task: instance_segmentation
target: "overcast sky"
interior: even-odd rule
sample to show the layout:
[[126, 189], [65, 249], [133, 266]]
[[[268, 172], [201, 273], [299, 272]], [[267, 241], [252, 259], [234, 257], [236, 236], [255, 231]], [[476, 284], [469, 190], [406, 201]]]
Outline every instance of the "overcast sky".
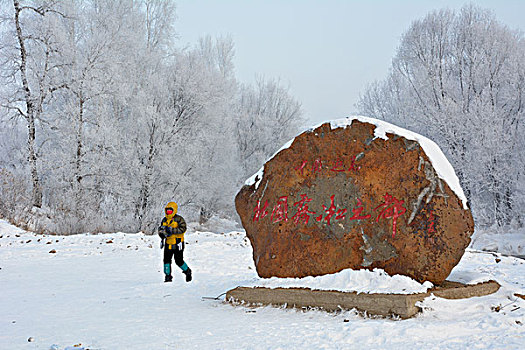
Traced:
[[[355, 104], [368, 83], [385, 78], [402, 34], [406, 31], [413, 20], [424, 17], [431, 10], [443, 8], [460, 9], [467, 1], [454, 0], [244, 0], [177, 0], [177, 28], [181, 44], [194, 44], [204, 35], [220, 36], [231, 35], [235, 44], [235, 58], [236, 76], [241, 82], [252, 83], [258, 75], [278, 79], [289, 87], [292, 95], [302, 103], [304, 114], [309, 125], [354, 114], [356, 110]], [[525, 0], [479, 0], [473, 2], [481, 7], [493, 10], [498, 20], [513, 29], [525, 30]]]

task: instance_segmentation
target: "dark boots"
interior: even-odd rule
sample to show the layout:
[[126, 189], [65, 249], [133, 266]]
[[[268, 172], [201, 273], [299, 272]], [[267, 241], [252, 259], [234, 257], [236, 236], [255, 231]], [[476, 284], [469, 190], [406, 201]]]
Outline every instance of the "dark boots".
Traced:
[[186, 276], [186, 282], [190, 282], [192, 279], [192, 273], [190, 268], [189, 267], [184, 271], [183, 272]]
[[[165, 278], [164, 282], [172, 282], [173, 278], [171, 274], [171, 264], [164, 264], [164, 268]], [[192, 279], [192, 274], [191, 269], [187, 266], [186, 262], [182, 264], [184, 265], [180, 266], [186, 276], [186, 282], [190, 282]]]

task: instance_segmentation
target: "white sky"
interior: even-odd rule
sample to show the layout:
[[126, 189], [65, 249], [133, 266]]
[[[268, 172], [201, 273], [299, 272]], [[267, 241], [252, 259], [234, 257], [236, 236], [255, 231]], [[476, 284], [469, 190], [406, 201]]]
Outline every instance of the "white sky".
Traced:
[[[385, 78], [401, 36], [408, 28], [413, 20], [424, 17], [431, 10], [443, 8], [460, 9], [467, 1], [456, 0], [262, 0], [177, 0], [177, 16], [176, 29], [180, 36], [180, 43], [194, 45], [201, 36], [209, 34], [214, 37], [228, 35], [232, 37], [236, 47], [235, 64], [237, 77], [241, 82], [252, 83], [258, 75], [278, 79], [289, 87], [292, 95], [302, 103], [304, 114], [309, 125], [354, 114], [356, 110], [355, 104], [368, 83]], [[525, 0], [479, 0], [473, 2], [484, 8], [492, 9], [498, 20], [513, 29], [525, 30]]]

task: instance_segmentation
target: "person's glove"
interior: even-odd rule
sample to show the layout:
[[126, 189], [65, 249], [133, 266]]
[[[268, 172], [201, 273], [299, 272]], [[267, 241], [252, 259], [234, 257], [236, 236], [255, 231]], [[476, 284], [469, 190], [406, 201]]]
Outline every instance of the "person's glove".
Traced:
[[166, 226], [160, 226], [158, 229], [158, 235], [162, 238], [160, 239], [165, 239], [167, 235], [167, 233]]
[[177, 245], [178, 250], [181, 251], [183, 247], [183, 243], [181, 242], [180, 241]]
[[172, 227], [166, 226], [165, 229], [165, 236], [168, 237], [174, 234], [173, 229]]
[[160, 248], [161, 249], [165, 248], [164, 247], [164, 239], [161, 239]]

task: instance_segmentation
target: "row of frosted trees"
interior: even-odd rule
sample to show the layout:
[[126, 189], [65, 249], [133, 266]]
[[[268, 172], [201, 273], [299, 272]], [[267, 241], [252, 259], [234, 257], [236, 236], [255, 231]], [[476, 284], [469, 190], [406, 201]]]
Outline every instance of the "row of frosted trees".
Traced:
[[497, 21], [492, 13], [468, 4], [459, 11], [443, 10], [432, 12], [422, 19], [414, 21], [402, 38], [387, 78], [370, 86], [361, 97], [359, 107], [362, 114], [373, 115], [417, 131], [437, 141], [453, 164], [472, 207], [478, 226], [522, 227], [525, 223], [525, 141], [525, 44], [523, 33], [511, 30]]
[[263, 161], [297, 132], [302, 123], [300, 105], [277, 80], [260, 78], [254, 85], [240, 85], [234, 74], [234, 45], [231, 39], [205, 37], [191, 48], [180, 48], [177, 44], [174, 2], [157, 0], [24, 1], [14, 0], [2, 2], [0, 49], [0, 216], [29, 225], [38, 230], [63, 233], [92, 231], [149, 230], [156, 225], [165, 202], [174, 199], [180, 203], [184, 215], [191, 219], [205, 221], [214, 215], [234, 217], [233, 197], [245, 179], [258, 169]]

